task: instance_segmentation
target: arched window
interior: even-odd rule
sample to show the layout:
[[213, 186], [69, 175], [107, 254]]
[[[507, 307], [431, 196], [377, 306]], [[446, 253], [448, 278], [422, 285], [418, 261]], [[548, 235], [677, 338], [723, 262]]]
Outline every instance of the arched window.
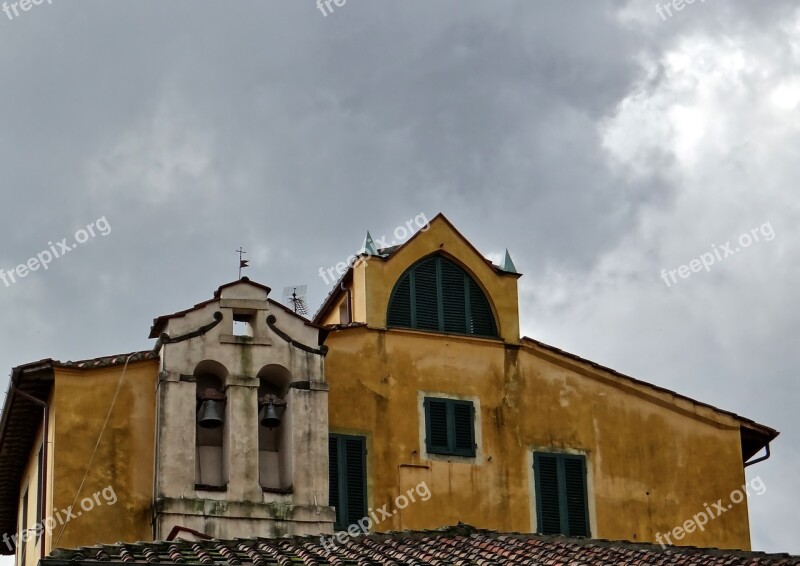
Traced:
[[476, 281], [460, 266], [440, 255], [436, 255], [422, 260], [410, 268], [401, 276], [392, 293], [387, 314], [387, 326], [453, 333], [493, 337], [497, 336], [497, 328], [489, 301]]

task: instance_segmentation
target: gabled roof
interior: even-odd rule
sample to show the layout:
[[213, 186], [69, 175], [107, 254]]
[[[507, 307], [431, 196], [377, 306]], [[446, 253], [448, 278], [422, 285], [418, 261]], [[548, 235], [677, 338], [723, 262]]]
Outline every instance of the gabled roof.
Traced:
[[681, 547], [663, 548], [659, 545], [477, 530], [467, 524], [435, 531], [411, 531], [346, 538], [344, 545], [330, 535], [323, 540], [319, 536], [254, 539], [182, 541], [108, 545], [69, 550], [56, 550], [39, 564], [43, 566], [71, 566], [116, 563], [160, 565], [199, 564], [228, 566], [349, 565], [486, 565], [517, 564], [534, 565], [681, 566], [777, 566], [800, 565], [800, 557], [780, 554]]
[[[458, 230], [447, 218], [443, 213], [438, 213], [429, 223], [429, 225], [438, 220], [445, 222], [450, 229], [480, 258], [492, 269], [498, 274], [518, 278], [523, 275], [516, 272], [507, 271], [500, 266], [494, 264], [476, 249], [472, 243], [466, 238]], [[322, 319], [336, 303], [342, 291], [340, 285], [352, 276], [353, 267], [351, 265], [335, 284], [313, 318], [314, 323], [320, 324]], [[401, 244], [377, 250], [377, 255], [369, 257], [387, 261], [399, 251], [406, 247], [414, 240], [419, 237], [425, 232], [418, 230], [405, 242]], [[368, 254], [362, 254], [358, 257], [363, 257]]]
[[[167, 315], [163, 315], [154, 319], [149, 336], [152, 339], [158, 338], [169, 320], [171, 319], [184, 317], [189, 313], [215, 302], [219, 301], [223, 290], [236, 285], [244, 283], [263, 290], [268, 294], [271, 292], [271, 288], [265, 285], [252, 281], [246, 276], [240, 279], [220, 286], [214, 293], [213, 298], [201, 302], [196, 304], [190, 308]], [[279, 302], [268, 298], [267, 301], [270, 305], [276, 306], [293, 315], [301, 319], [308, 325], [313, 325], [309, 319], [295, 312], [291, 309]]]
[[[54, 368], [89, 369], [115, 366], [157, 359], [157, 355], [151, 350], [119, 355], [101, 357], [85, 360], [61, 362], [53, 359], [46, 359], [16, 367], [12, 371], [10, 387], [5, 399], [0, 426], [0, 533], [14, 533], [17, 528], [17, 513], [20, 495], [19, 490], [22, 477], [38, 433], [43, 421], [43, 408], [23, 394], [26, 394], [45, 403], [49, 398], [54, 378]], [[5, 544], [0, 544], [0, 555], [13, 553]]]

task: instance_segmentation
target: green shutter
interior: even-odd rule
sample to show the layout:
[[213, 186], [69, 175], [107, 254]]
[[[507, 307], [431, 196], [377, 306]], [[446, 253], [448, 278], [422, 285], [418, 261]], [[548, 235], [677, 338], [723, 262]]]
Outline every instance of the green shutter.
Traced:
[[411, 273], [406, 273], [401, 279], [397, 285], [393, 293], [387, 317], [387, 326], [413, 328], [412, 313], [411, 286]]
[[424, 402], [426, 433], [426, 448], [429, 453], [436, 454], [469, 457], [475, 457], [474, 408], [473, 402], [449, 399], [426, 398]]
[[466, 279], [464, 271], [451, 262], [440, 258], [442, 306], [443, 316], [443, 332], [467, 334], [467, 306], [465, 289]]
[[329, 506], [334, 507], [336, 512], [335, 524], [335, 528], [339, 529], [343, 528], [343, 511], [340, 496], [339, 482], [340, 482], [338, 450], [338, 437], [334, 435], [329, 435]]
[[451, 402], [453, 417], [453, 453], [459, 455], [467, 456], [471, 457], [475, 455], [474, 424], [474, 407], [472, 402], [460, 401]]
[[566, 497], [567, 525], [567, 535], [572, 536], [589, 537], [589, 532], [587, 510], [587, 505], [585, 461], [584, 457], [568, 457], [563, 458], [564, 470], [564, 489]]
[[434, 255], [420, 261], [409, 269], [401, 276], [392, 293], [387, 312], [387, 326], [492, 337], [497, 337], [497, 327], [489, 300], [475, 280], [462, 268], [454, 262], [440, 255]]
[[486, 297], [481, 289], [475, 281], [470, 278], [468, 282], [469, 292], [468, 297], [470, 308], [470, 321], [469, 334], [484, 336], [496, 336], [497, 332], [495, 323], [491, 308]]
[[448, 431], [448, 405], [446, 400], [427, 398], [425, 401], [426, 423], [426, 436], [427, 452], [432, 453], [446, 454], [449, 452]]
[[559, 485], [558, 476], [558, 460], [556, 456], [541, 454], [535, 454], [534, 458], [536, 490], [538, 532], [542, 534], [562, 534], [561, 521]]
[[346, 437], [344, 442], [346, 465], [347, 507], [347, 524], [352, 525], [357, 523], [367, 514], [366, 503], [365, 452], [365, 443], [363, 438], [355, 437]]
[[413, 273], [413, 291], [414, 301], [413, 308], [415, 315], [415, 328], [427, 330], [440, 330], [439, 309], [437, 257], [432, 257], [418, 264]]
[[586, 480], [586, 462], [584, 456], [577, 455], [534, 453], [534, 466], [535, 472], [538, 531], [543, 534], [560, 534], [571, 536], [590, 537]]
[[346, 530], [348, 526], [356, 523], [366, 515], [366, 441], [365, 437], [331, 434], [329, 438], [329, 505], [335, 507], [336, 517], [334, 526], [335, 530]]

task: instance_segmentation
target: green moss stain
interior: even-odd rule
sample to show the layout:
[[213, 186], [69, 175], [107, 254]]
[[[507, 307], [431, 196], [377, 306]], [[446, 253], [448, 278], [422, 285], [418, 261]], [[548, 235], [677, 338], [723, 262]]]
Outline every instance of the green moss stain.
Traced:
[[292, 505], [284, 503], [272, 502], [267, 504], [267, 509], [268, 507], [270, 513], [275, 519], [283, 521], [289, 520], [291, 517], [293, 509]]
[[252, 376], [252, 346], [250, 337], [237, 337], [237, 341], [239, 342], [239, 347], [240, 363], [242, 375], [248, 376]]

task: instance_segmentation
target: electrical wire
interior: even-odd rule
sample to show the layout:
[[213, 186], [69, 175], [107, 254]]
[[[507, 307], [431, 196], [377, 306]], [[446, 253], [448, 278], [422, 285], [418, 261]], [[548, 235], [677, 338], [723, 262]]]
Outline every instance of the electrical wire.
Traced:
[[[74, 507], [83, 488], [92, 466], [93, 462], [101, 441], [103, 435], [108, 425], [112, 411], [117, 401], [128, 365], [130, 360], [137, 353], [131, 353], [126, 360], [122, 372], [118, 381], [115, 393], [108, 410], [107, 414], [88, 464], [87, 468], [72, 504], [68, 507], [71, 509]], [[53, 542], [53, 547], [56, 547], [68, 523], [66, 521], [61, 527], [57, 537]]]

